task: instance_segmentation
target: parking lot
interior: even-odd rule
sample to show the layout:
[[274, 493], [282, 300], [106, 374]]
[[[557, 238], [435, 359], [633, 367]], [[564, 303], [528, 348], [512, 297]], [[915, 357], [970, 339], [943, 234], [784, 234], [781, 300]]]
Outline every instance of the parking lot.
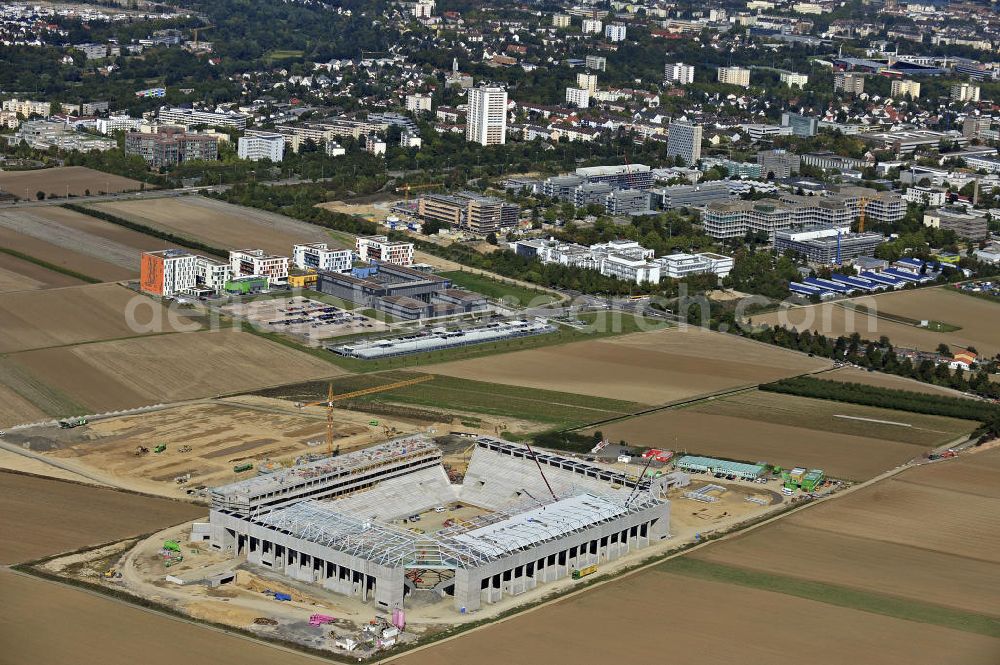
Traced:
[[309, 341], [315, 341], [343, 335], [386, 330], [385, 324], [353, 311], [345, 310], [329, 304], [301, 296], [282, 298], [256, 300], [224, 306], [223, 311], [246, 320], [253, 325], [269, 332], [278, 332], [299, 337]]

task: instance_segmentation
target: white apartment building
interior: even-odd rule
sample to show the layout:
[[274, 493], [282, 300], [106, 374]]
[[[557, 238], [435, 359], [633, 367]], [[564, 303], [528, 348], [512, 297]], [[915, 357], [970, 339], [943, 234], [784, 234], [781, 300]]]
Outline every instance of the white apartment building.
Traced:
[[582, 24], [582, 34], [600, 34], [603, 29], [603, 25], [602, 21], [594, 19], [583, 19]]
[[577, 86], [575, 87], [587, 90], [591, 95], [597, 91], [598, 78], [596, 74], [584, 73], [578, 73], [576, 76]]
[[566, 14], [554, 14], [552, 18], [552, 23], [553, 27], [560, 28], [566, 28], [570, 26], [571, 16]]
[[717, 71], [718, 79], [720, 83], [735, 85], [743, 87], [749, 87], [750, 83], [750, 69], [734, 66], [728, 67], [719, 67]]
[[287, 282], [289, 263], [289, 257], [269, 255], [260, 249], [230, 250], [230, 264], [232, 272], [232, 278], [251, 276], [260, 276], [267, 277], [270, 284], [283, 284]]
[[703, 130], [702, 126], [686, 122], [675, 122], [669, 124], [668, 131], [667, 157], [682, 157], [686, 166], [692, 166], [700, 159]]
[[258, 161], [262, 159], [268, 159], [273, 162], [282, 162], [285, 144], [284, 136], [277, 133], [248, 131], [245, 136], [238, 138], [238, 158], [243, 159], [248, 159], [252, 161]]
[[133, 118], [127, 115], [114, 115], [107, 118], [97, 118], [95, 121], [95, 127], [98, 132], [104, 135], [110, 135], [117, 131], [139, 131], [145, 122], [141, 119]]
[[921, 86], [920, 82], [902, 79], [892, 80], [891, 87], [891, 97], [898, 98], [908, 95], [914, 99], [919, 98], [920, 94]]
[[578, 108], [589, 108], [590, 91], [584, 88], [578, 88], [568, 87], [566, 90], [566, 102], [572, 104]]
[[245, 129], [250, 116], [241, 113], [231, 112], [213, 112], [165, 106], [159, 109], [157, 116], [161, 124], [168, 124], [186, 127], [198, 125], [233, 127], [241, 131]]
[[804, 88], [809, 79], [808, 75], [791, 72], [781, 72], [779, 75], [780, 81], [788, 87], [795, 87]]
[[414, 247], [413, 243], [398, 241], [390, 241], [387, 236], [379, 235], [375, 236], [357, 236], [355, 252], [360, 261], [367, 262], [373, 261], [403, 266], [412, 266], [414, 258]]
[[293, 254], [292, 258], [294, 266], [302, 270], [341, 272], [349, 272], [353, 264], [353, 252], [348, 249], [329, 249], [327, 243], [312, 243], [308, 244], [297, 244], [293, 246]]
[[661, 276], [674, 279], [682, 279], [692, 275], [711, 273], [721, 278], [725, 277], [733, 270], [734, 262], [732, 257], [714, 253], [698, 253], [694, 254], [680, 253], [675, 253], [655, 259], [655, 263], [661, 266]]
[[838, 71], [834, 73], [834, 91], [840, 90], [848, 94], [860, 94], [864, 92], [865, 77], [863, 73]]
[[660, 281], [661, 272], [659, 264], [642, 259], [634, 259], [616, 254], [611, 254], [601, 260], [599, 270], [603, 275], [637, 283], [656, 283]]
[[680, 63], [666, 63], [664, 71], [664, 82], [674, 82], [682, 85], [694, 82], [694, 74], [695, 68], [691, 65], [687, 65]]
[[230, 263], [199, 255], [196, 256], [195, 271], [197, 286], [218, 291], [222, 290], [226, 282], [230, 281], [232, 274], [232, 269]]
[[961, 102], [976, 102], [980, 101], [980, 87], [971, 83], [959, 83], [952, 86], [951, 91], [951, 100]]
[[503, 87], [483, 85], [479, 87], [468, 89], [468, 102], [466, 132], [466, 140], [486, 146], [506, 144], [507, 108], [507, 92]]
[[619, 23], [613, 23], [605, 27], [604, 35], [610, 42], [620, 42], [626, 40], [626, 25]]
[[416, 112], [428, 112], [432, 110], [432, 97], [428, 94], [416, 94], [410, 94], [405, 97], [405, 107], [407, 111]]
[[910, 186], [902, 196], [905, 201], [925, 205], [929, 207], [939, 207], [944, 205], [946, 201], [947, 190], [940, 188], [934, 187]]
[[36, 115], [48, 118], [51, 114], [51, 103], [44, 101], [20, 100], [15, 98], [2, 102], [2, 110], [22, 115], [27, 118], [32, 115]]
[[175, 249], [143, 252], [140, 261], [140, 287], [143, 292], [165, 297], [173, 296], [188, 289], [194, 288], [197, 283], [197, 257], [185, 250]]

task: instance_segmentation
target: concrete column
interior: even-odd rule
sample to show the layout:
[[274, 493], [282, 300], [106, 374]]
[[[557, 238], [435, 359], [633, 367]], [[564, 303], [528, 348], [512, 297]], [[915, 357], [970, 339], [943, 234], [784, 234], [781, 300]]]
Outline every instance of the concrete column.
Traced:
[[456, 572], [454, 580], [455, 584], [454, 606], [456, 611], [460, 611], [464, 607], [468, 611], [474, 611], [480, 609], [482, 600], [481, 592], [482, 576], [473, 574], [470, 570], [459, 568]]

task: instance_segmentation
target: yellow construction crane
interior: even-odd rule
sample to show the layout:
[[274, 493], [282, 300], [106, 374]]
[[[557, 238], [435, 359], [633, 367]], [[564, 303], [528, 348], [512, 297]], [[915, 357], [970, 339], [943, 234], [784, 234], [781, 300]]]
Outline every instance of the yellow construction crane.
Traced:
[[194, 39], [193, 40], [195, 47], [197, 47], [199, 43], [199, 31], [205, 30], [216, 27], [210, 24], [197, 27], [192, 29]]
[[299, 404], [299, 408], [303, 408], [315, 406], [327, 406], [327, 426], [326, 439], [328, 456], [334, 456], [333, 442], [334, 438], [334, 402], [357, 397], [393, 390], [425, 382], [434, 379], [433, 375], [427, 375], [417, 378], [376, 387], [363, 389], [340, 394], [334, 394], [332, 382], [329, 386], [327, 399], [314, 402]]
[[427, 184], [411, 185], [407, 183], [400, 187], [395, 188], [396, 193], [405, 192], [405, 200], [408, 201], [410, 190], [430, 189], [443, 187], [441, 184], [431, 183]]
[[865, 225], [866, 211], [867, 204], [869, 203], [869, 199], [862, 197], [859, 201], [858, 233], [863, 233]]

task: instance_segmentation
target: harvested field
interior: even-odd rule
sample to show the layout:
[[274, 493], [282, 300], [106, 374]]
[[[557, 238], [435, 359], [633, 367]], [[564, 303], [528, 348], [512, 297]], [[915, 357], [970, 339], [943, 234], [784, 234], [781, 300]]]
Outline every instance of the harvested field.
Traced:
[[[1000, 483], [1000, 448], [986, 452], [910, 469], [891, 479], [785, 519], [773, 525], [697, 551], [693, 556], [707, 561], [863, 589], [1000, 618]], [[808, 546], [809, 556], [803, 556], [801, 546]]]
[[[614, 662], [637, 663], [663, 662], [668, 653], [670, 662], [718, 664], [778, 662], [792, 653], [808, 654], [809, 663], [839, 665], [850, 662], [902, 665], [944, 662], [966, 665], [995, 665], [1000, 640], [932, 625], [916, 623], [764, 591], [654, 571], [648, 571], [400, 659], [404, 665], [446, 665], [470, 661], [486, 665], [523, 662], [580, 663]], [[600, 630], [581, 630], [599, 621]], [[567, 635], [573, 639], [553, 639], [552, 635]]]
[[324, 361], [248, 333], [230, 329], [210, 332], [160, 335], [38, 350], [11, 355], [10, 359], [45, 383], [95, 412], [99, 412], [253, 390], [298, 380], [316, 379], [343, 374], [342, 370]]
[[238, 206], [197, 196], [188, 197], [99, 203], [89, 206], [145, 225], [223, 249], [259, 248], [273, 254], [288, 256], [294, 243], [326, 242], [332, 247], [340, 245], [327, 230], [295, 219], [257, 209]]
[[0, 475], [0, 531], [6, 535], [0, 544], [0, 564], [21, 562], [152, 531], [204, 516], [206, 508], [188, 503], [131, 494], [104, 488], [2, 471]]
[[[142, 665], [177, 665], [178, 661], [224, 665], [317, 665], [314, 658], [270, 647], [188, 622], [153, 613], [106, 598], [62, 585], [5, 571], [0, 573], [0, 590], [6, 602], [0, 607], [0, 643], [6, 645], [0, 659], [5, 664], [44, 663], [48, 665], [77, 665], [88, 660], [81, 658], [81, 645], [93, 645], [102, 665], [134, 665], [140, 653]], [[57, 607], [60, 617], [57, 640], [51, 632], [38, 629], [38, 617], [51, 614]]]
[[975, 429], [979, 423], [960, 420], [754, 391], [696, 404], [688, 408], [666, 410], [604, 425], [599, 428], [611, 440], [625, 440], [634, 445], [661, 447], [748, 461], [764, 461], [786, 467], [799, 466], [824, 469], [829, 476], [853, 480], [867, 479], [919, 456], [928, 448], [951, 441]]
[[0, 354], [56, 346], [135, 336], [146, 332], [142, 328], [132, 329], [125, 315], [132, 310], [140, 323], [148, 324], [154, 315], [163, 322], [151, 332], [163, 332], [200, 329], [200, 324], [180, 314], [171, 315], [155, 301], [116, 284], [100, 284], [47, 290], [39, 292], [20, 292], [0, 295], [0, 321], [3, 321], [4, 334], [0, 339]]
[[[89, 188], [91, 194], [108, 193], [116, 193], [139, 190], [142, 184], [138, 181], [80, 166], [71, 166], [23, 171], [0, 171], [0, 188], [22, 199], [34, 200], [38, 191], [64, 198], [67, 193], [76, 196], [84, 196]], [[156, 188], [146, 184], [149, 189]]]
[[885, 313], [917, 320], [935, 320], [962, 328], [953, 332], [935, 332], [913, 326], [848, 312], [836, 303], [827, 303], [771, 313], [754, 317], [754, 323], [786, 323], [801, 330], [807, 328], [833, 336], [858, 332], [863, 338], [876, 340], [885, 334], [895, 346], [933, 351], [942, 343], [961, 348], [972, 346], [985, 355], [992, 356], [1000, 351], [1000, 344], [996, 332], [1000, 324], [1000, 306], [984, 299], [972, 298], [945, 287], [934, 287], [855, 298], [853, 302]]
[[44, 267], [18, 257], [0, 251], [0, 294], [19, 291], [29, 291], [60, 287], [81, 285], [87, 283], [75, 278]]
[[824, 380], [837, 381], [848, 383], [857, 383], [871, 386], [929, 394], [957, 397], [961, 397], [963, 393], [947, 387], [930, 384], [905, 377], [878, 372], [870, 372], [852, 367], [843, 367], [822, 374], [817, 377]]
[[757, 384], [821, 369], [832, 364], [828, 361], [749, 341], [735, 336], [690, 328], [638, 333], [600, 340], [588, 341], [430, 366], [425, 369], [434, 373], [470, 379], [488, 378], [493, 382], [596, 396], [613, 396], [618, 399], [649, 404], [659, 404], [732, 388]]
[[81, 274], [93, 279], [108, 281], [115, 281], [133, 278], [136, 273], [135, 268], [126, 268], [108, 261], [101, 257], [86, 253], [77, 248], [61, 246], [52, 242], [45, 238], [40, 238], [14, 231], [0, 225], [0, 248], [9, 249], [73, 272]]
[[10, 387], [0, 382], [0, 428], [9, 427], [13, 425], [44, 420], [47, 415], [44, 411], [28, 400], [24, 398]]

